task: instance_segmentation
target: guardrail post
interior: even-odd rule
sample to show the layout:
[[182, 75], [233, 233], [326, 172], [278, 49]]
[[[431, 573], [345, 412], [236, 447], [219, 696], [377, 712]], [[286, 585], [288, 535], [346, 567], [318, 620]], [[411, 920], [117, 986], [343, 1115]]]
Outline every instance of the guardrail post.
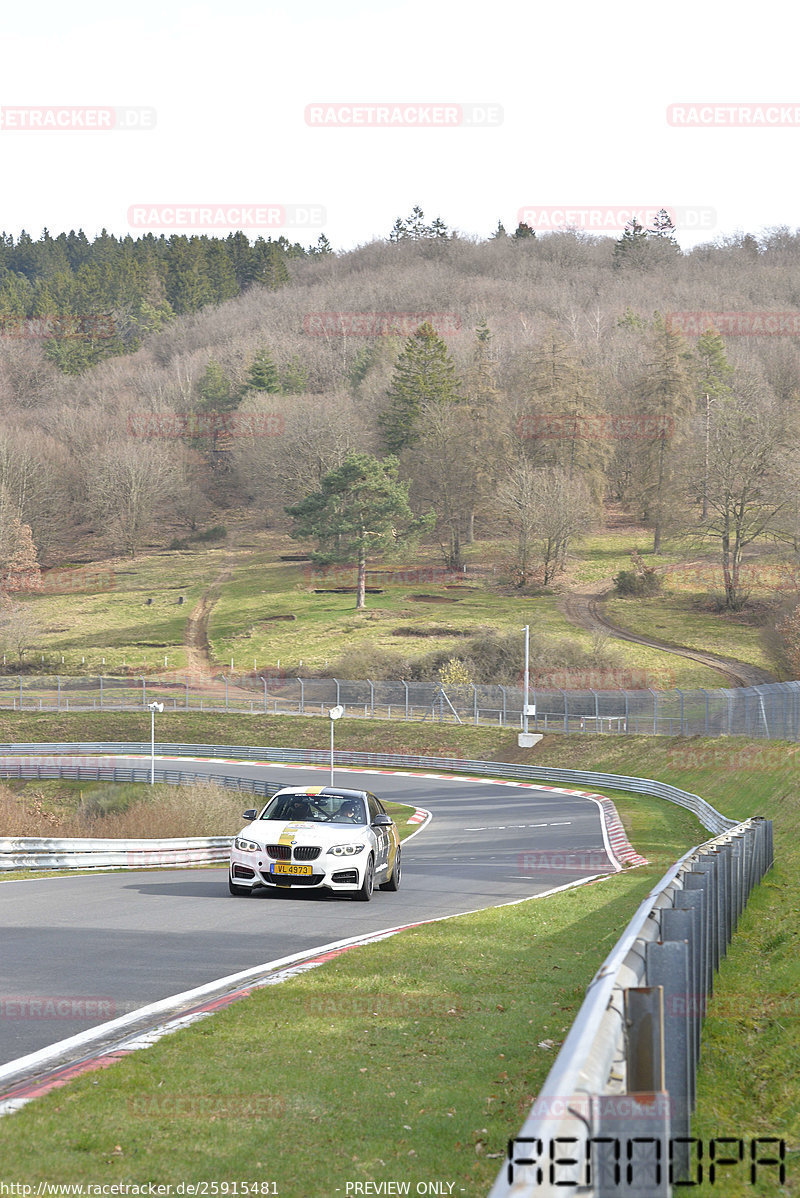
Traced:
[[707, 993], [712, 995], [714, 988], [714, 977], [719, 967], [719, 898], [716, 860], [705, 858], [693, 863], [692, 870], [684, 877], [687, 888], [698, 888], [697, 877], [702, 878], [702, 886], [707, 889], [708, 966]]
[[[691, 1093], [688, 1019], [680, 1014], [688, 989], [688, 944], [684, 941], [651, 942], [646, 945], [646, 975], [649, 985], [662, 985], [664, 994], [665, 1087], [670, 1097], [670, 1136], [675, 1140], [688, 1140], [690, 1133], [690, 1105]], [[675, 1178], [681, 1180], [687, 1179], [689, 1171], [689, 1143], [673, 1142], [673, 1155]]]
[[661, 915], [661, 941], [685, 943], [687, 947], [687, 989], [681, 1009], [668, 1013], [671, 1018], [684, 1018], [686, 1022], [689, 1057], [689, 1094], [690, 1110], [694, 1110], [696, 1102], [696, 1074], [698, 1058], [700, 1017], [699, 1006], [700, 976], [699, 944], [695, 926], [695, 911], [688, 909], [665, 908]]

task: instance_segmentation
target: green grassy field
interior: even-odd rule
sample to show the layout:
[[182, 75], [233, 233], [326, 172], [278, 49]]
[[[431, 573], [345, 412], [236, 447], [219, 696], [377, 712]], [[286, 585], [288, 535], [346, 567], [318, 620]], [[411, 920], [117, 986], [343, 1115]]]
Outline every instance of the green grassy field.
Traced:
[[[431, 546], [421, 550], [413, 562], [387, 565], [402, 572], [398, 583], [385, 584], [382, 593], [369, 595], [367, 611], [356, 613], [353, 594], [323, 593], [353, 581], [344, 569], [327, 576], [309, 563], [282, 561], [281, 556], [302, 551], [290, 538], [269, 532], [250, 531], [231, 538], [229, 544], [161, 552], [103, 564], [114, 588], [96, 592], [27, 597], [39, 625], [25, 660], [41, 673], [185, 673], [193, 664], [186, 647], [187, 618], [209, 589], [214, 592], [207, 632], [214, 670], [238, 673], [275, 668], [292, 675], [341, 668], [343, 677], [404, 677], [411, 662], [435, 650], [459, 656], [468, 638], [488, 631], [515, 632], [530, 624], [535, 663], [536, 639], [559, 640], [584, 654], [600, 654], [599, 667], [659, 688], [716, 686], [721, 677], [714, 671], [673, 655], [612, 639], [600, 648], [589, 633], [569, 624], [560, 611], [558, 592], [523, 594], [506, 584], [500, 544], [489, 542], [468, 546], [468, 557], [482, 570], [459, 586], [441, 575], [441, 564]], [[696, 609], [699, 596], [680, 590], [680, 576], [669, 575], [669, 592], [655, 601], [611, 601], [608, 612], [636, 631], [654, 630], [664, 639], [705, 647], [776, 670], [755, 615], [733, 618]], [[592, 581], [630, 567], [630, 549], [648, 547], [646, 533], [601, 533], [577, 543], [568, 576], [575, 582]], [[681, 550], [674, 546], [658, 561], [661, 568], [679, 563]]]
[[[664, 865], [707, 835], [687, 812], [643, 797], [617, 796], [618, 809], [634, 845], [659, 863], [572, 892], [414, 929], [383, 943], [352, 951], [318, 970], [266, 990], [100, 1074], [86, 1077], [0, 1121], [0, 1176], [66, 1181], [274, 1180], [287, 1198], [316, 1198], [365, 1180], [452, 1180], [455, 1194], [484, 1195], [502, 1164], [506, 1139], [517, 1132], [579, 1005], [592, 975]], [[800, 988], [797, 944], [800, 844], [798, 746], [736, 740], [715, 741], [620, 737], [548, 737], [532, 752], [519, 750], [506, 732], [452, 727], [424, 731], [449, 742], [447, 752], [658, 777], [701, 794], [731, 817], [763, 814], [775, 820], [776, 867], [757, 890], [719, 976], [704, 1032], [695, 1136], [781, 1136], [789, 1140], [789, 1181], [783, 1189], [734, 1180], [697, 1192], [728, 1195], [798, 1194], [800, 1127], [800, 1012], [793, 998]], [[327, 720], [269, 720], [269, 743], [302, 743], [291, 733], [323, 737]], [[248, 740], [255, 721], [230, 716], [228, 741]], [[17, 717], [18, 727], [29, 735], [31, 717]], [[349, 732], [361, 738], [370, 726], [366, 721]], [[5, 717], [2, 734], [16, 722]]]

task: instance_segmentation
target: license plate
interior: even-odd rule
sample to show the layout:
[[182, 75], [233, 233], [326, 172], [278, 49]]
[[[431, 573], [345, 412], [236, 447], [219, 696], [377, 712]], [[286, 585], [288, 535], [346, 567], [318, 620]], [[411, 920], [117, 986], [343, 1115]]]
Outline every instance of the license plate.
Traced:
[[302, 865], [293, 863], [281, 862], [271, 863], [271, 872], [281, 874], [288, 874], [294, 876], [308, 876], [312, 874], [312, 867], [309, 865]]

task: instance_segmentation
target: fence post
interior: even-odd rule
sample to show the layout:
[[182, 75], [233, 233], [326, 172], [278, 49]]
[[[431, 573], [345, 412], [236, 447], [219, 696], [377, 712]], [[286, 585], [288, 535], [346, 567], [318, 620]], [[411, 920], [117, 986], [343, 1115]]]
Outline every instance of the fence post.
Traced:
[[264, 685], [264, 711], [267, 715], [268, 705], [268, 685], [266, 677], [262, 676], [262, 680]]
[[505, 686], [499, 686], [502, 693], [503, 699], [502, 722], [503, 726], [507, 725], [506, 724], [507, 712], [507, 695]]
[[225, 706], [227, 712], [229, 704], [228, 697], [228, 676], [226, 675], [224, 676], [225, 686]]
[[144, 709], [146, 705], [146, 684], [145, 677], [141, 675], [142, 689], [142, 708]]
[[60, 676], [56, 676], [57, 678], [57, 710], [60, 711], [61, 695], [61, 683]]
[[100, 697], [100, 707], [102, 711], [103, 705], [103, 677], [99, 675]]
[[18, 676], [19, 682], [19, 709], [22, 710], [23, 704], [22, 676]]
[[300, 714], [304, 714], [304, 684], [303, 679], [297, 677], [297, 680], [300, 684], [301, 691], [300, 708]]
[[370, 712], [371, 718], [374, 718], [374, 684], [372, 680], [367, 679], [370, 686], [371, 694], [371, 699]]
[[474, 722], [477, 727], [479, 722], [478, 713], [478, 695], [477, 688], [473, 682], [474, 702]]
[[[405, 719], [408, 720], [409, 716], [409, 696], [408, 683], [404, 680], [402, 680], [405, 690]], [[337, 691], [337, 702], [338, 700], [338, 689]]]

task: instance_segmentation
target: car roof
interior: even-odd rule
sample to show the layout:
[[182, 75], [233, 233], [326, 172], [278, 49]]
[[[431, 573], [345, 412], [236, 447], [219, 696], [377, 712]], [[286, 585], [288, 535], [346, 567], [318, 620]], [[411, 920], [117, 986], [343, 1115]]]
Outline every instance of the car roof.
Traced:
[[305, 797], [327, 796], [341, 798], [357, 798], [366, 799], [368, 791], [335, 787], [285, 787], [278, 791], [275, 795], [289, 795], [293, 794]]

